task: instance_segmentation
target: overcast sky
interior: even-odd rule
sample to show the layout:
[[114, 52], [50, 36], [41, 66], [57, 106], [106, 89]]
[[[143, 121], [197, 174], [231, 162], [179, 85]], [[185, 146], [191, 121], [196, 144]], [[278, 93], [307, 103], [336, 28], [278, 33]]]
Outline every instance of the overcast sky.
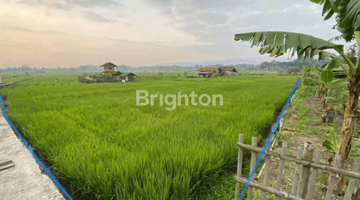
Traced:
[[321, 7], [306, 0], [130, 0], [124, 1], [114, 0], [0, 0], [0, 68], [28, 64], [32, 67], [67, 67], [91, 64], [98, 65], [110, 61], [117, 65], [146, 66], [167, 62], [220, 60], [234, 58], [244, 58], [259, 57], [258, 48], [250, 48], [248, 43], [234, 42], [234, 34], [244, 32], [273, 30], [284, 31], [300, 32], [327, 39], [339, 35], [338, 31], [331, 29], [335, 23], [334, 18], [324, 22], [321, 13]]

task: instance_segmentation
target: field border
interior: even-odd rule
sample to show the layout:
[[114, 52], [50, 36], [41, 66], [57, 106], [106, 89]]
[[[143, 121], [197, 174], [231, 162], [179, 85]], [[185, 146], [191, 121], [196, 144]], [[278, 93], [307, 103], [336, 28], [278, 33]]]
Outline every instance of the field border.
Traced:
[[4, 100], [2, 95], [0, 93], [0, 98], [4, 116], [6, 120], [19, 138], [20, 138], [24, 145], [29, 151], [39, 165], [50, 178], [60, 191], [63, 195], [65, 195], [67, 199], [72, 200], [74, 199], [67, 193], [67, 192], [52, 173], [50, 169], [51, 168], [46, 167], [39, 158], [33, 150], [29, 145], [25, 139], [20, 133], [15, 126], [8, 117]]
[[[273, 127], [269, 137], [268, 138], [259, 156], [258, 157], [253, 169], [249, 169], [251, 170], [251, 173], [246, 182], [246, 183], [237, 199], [240, 200], [241, 200], [245, 193], [253, 177], [260, 162], [264, 156], [267, 149], [274, 135], [287, 108], [291, 101], [293, 96], [297, 89], [300, 82], [301, 78], [299, 77], [293, 89], [288, 98], [286, 103], [283, 108], [278, 118], [276, 123]], [[238, 195], [237, 193], [236, 196]]]

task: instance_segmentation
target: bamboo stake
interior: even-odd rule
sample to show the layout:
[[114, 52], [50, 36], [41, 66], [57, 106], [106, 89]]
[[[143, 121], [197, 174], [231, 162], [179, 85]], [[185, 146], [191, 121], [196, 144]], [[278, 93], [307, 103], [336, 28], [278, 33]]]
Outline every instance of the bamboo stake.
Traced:
[[[338, 168], [336, 168], [332, 166], [321, 163], [320, 164], [316, 164], [311, 161], [297, 159], [296, 157], [287, 155], [286, 156], [282, 156], [278, 153], [274, 152], [269, 151], [271, 152], [266, 152], [265, 155], [282, 158], [286, 160], [294, 162], [298, 164], [310, 166], [312, 168], [314, 168], [326, 170], [334, 173], [338, 173], [341, 174], [355, 178], [360, 179], [360, 173], [357, 173], [352, 171], [348, 171], [344, 169]], [[252, 146], [244, 144], [237, 143], [238, 146], [243, 148], [246, 149], [257, 152], [261, 152], [263, 150], [260, 148], [252, 147]]]
[[[336, 174], [337, 173], [331, 173], [329, 182], [326, 195], [325, 200], [330, 200], [332, 196], [334, 188], [335, 188]], [[339, 167], [341, 159], [341, 155], [335, 155], [335, 158], [334, 167], [337, 168]]]
[[[313, 197], [314, 191], [316, 191], [316, 181], [318, 174], [318, 169], [314, 168], [313, 170], [312, 168], [312, 173], [310, 179], [308, 187], [308, 194], [306, 196], [306, 200], [310, 200], [314, 198]], [[315, 163], [318, 164], [319, 164], [321, 155], [321, 152], [318, 150], [317, 150], [315, 159], [314, 160]]]
[[[256, 161], [257, 153], [253, 151], [251, 151], [251, 161], [250, 174], [251, 176], [251, 173], [255, 165]], [[252, 200], [253, 198], [253, 187], [249, 187], [248, 192], [248, 200]], [[253, 137], [252, 140], [252, 145], [253, 147], [257, 147], [257, 137]], [[252, 182], [254, 178], [250, 181]]]
[[[353, 178], [351, 179], [350, 179], [345, 195], [344, 200], [349, 200], [351, 199], [357, 183], [360, 180]], [[353, 171], [355, 172], [359, 172], [360, 170], [359, 171], [360, 165], [360, 157], [358, 157], [355, 162], [353, 167]]]
[[[294, 200], [303, 200], [302, 198], [296, 197], [286, 193], [287, 192], [281, 191], [277, 191], [276, 189], [266, 186], [253, 182], [250, 182], [250, 186], [261, 190], [264, 191], [274, 194], [277, 196], [287, 199]], [[243, 178], [236, 178], [237, 181], [245, 184], [247, 181], [247, 179]]]
[[[284, 169], [285, 160], [281, 158], [280, 157], [279, 170], [279, 171], [277, 179], [276, 190], [281, 191], [282, 178]], [[285, 142], [283, 142], [282, 145], [281, 155], [284, 156], [286, 155], [287, 149], [287, 143]], [[281, 198], [277, 196], [276, 197], [275, 199], [278, 200]]]
[[[242, 166], [243, 154], [243, 150], [240, 146], [238, 152], [238, 160], [237, 169], [237, 173], [236, 177], [242, 177]], [[236, 183], [235, 200], [239, 199], [238, 198], [240, 193], [240, 183], [238, 182]], [[239, 136], [239, 143], [243, 143], [244, 141], [244, 136], [245, 135], [241, 134]]]
[[[297, 196], [302, 198], [306, 198], [305, 197], [307, 193], [307, 187], [311, 170], [310, 166], [303, 165], [300, 174], [300, 182], [298, 187]], [[306, 142], [304, 145], [304, 156], [303, 156], [305, 160], [312, 161], [314, 148], [314, 144], [310, 142]]]
[[[258, 177], [262, 177], [261, 176], [264, 172], [266, 165], [266, 163], [265, 163], [259, 173], [257, 177], [260, 178]], [[266, 151], [269, 152], [267, 151], [272, 151], [275, 144], [275, 141], [273, 141], [271, 145], [272, 146], [267, 147], [270, 148]]]
[[[293, 183], [291, 195], [296, 196], [296, 194], [298, 187], [299, 175], [300, 177], [301, 164], [297, 164], [296, 166], [295, 173], [293, 181]], [[301, 159], [303, 151], [303, 147], [301, 146], [299, 146], [298, 149], [297, 159], [298, 159], [302, 160]]]
[[[264, 167], [265, 165], [264, 174], [264, 184], [262, 185], [267, 186], [269, 185], [268, 181], [269, 182], [268, 180], [269, 176], [270, 160], [270, 156], [266, 156], [266, 161]], [[264, 191], [262, 193], [262, 200], [266, 200], [266, 197], [267, 193], [268, 192]]]

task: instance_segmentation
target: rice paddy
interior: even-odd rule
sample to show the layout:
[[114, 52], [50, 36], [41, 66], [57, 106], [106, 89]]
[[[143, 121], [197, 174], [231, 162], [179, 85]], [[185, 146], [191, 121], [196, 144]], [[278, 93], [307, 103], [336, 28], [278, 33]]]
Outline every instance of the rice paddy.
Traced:
[[[59, 82], [55, 84], [53, 77], [29, 84], [13, 86], [0, 90], [6, 101], [9, 117], [38, 150], [50, 160], [59, 175], [85, 194], [101, 199], [192, 199], [201, 185], [208, 184], [218, 177], [218, 172], [232, 168], [237, 163], [237, 151], [236, 142], [240, 133], [245, 134], [245, 141], [250, 143], [251, 137], [260, 135], [261, 131], [272, 122], [276, 110], [282, 107], [298, 78], [294, 76], [242, 76], [227, 78], [191, 79], [173, 75], [168, 79], [139, 78], [136, 82], [122, 83], [79, 84], [76, 77], [59, 77]], [[193, 106], [179, 106], [170, 111], [156, 101], [153, 106], [136, 106], [136, 90], [146, 90], [152, 94], [189, 94], [194, 91], [199, 94], [223, 94], [223, 106]]]

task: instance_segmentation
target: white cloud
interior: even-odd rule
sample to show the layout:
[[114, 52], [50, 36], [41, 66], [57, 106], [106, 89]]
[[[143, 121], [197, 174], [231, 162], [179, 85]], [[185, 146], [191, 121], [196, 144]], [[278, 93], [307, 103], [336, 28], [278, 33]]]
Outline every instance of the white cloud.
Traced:
[[104, 17], [96, 13], [91, 11], [87, 11], [84, 16], [85, 16], [85, 18], [99, 22], [116, 22], [108, 19], [107, 19]]
[[[132, 1], [106, 0], [99, 1], [81, 0], [9, 0], [5, 2], [0, 2], [0, 26], [8, 28], [7, 35], [2, 35], [3, 38], [13, 37], [11, 32], [22, 37], [36, 38], [37, 31], [49, 31], [57, 36], [49, 36], [49, 46], [65, 50], [64, 46], [53, 41], [62, 40], [62, 34], [54, 34], [59, 33], [66, 34], [66, 38], [92, 38], [101, 43], [94, 45], [98, 49], [95, 53], [103, 52], [104, 56], [108, 51], [109, 57], [126, 54], [128, 63], [136, 65], [136, 57], [134, 63], [129, 61], [131, 57], [126, 50], [137, 56], [141, 55], [141, 45], [144, 45], [145, 52], [142, 58], [142, 66], [148, 59], [148, 63], [165, 62], [171, 62], [175, 59], [190, 59], [190, 61], [213, 58], [220, 59], [239, 57], [259, 57], [258, 49], [249, 47], [248, 43], [235, 42], [233, 38], [235, 34], [242, 32], [277, 30], [300, 32], [327, 39], [341, 34], [331, 28], [335, 23], [334, 19], [324, 22], [321, 13], [321, 7], [306, 0], [302, 1], [296, 0], [196, 0], [136, 0]], [[83, 40], [79, 44], [78, 52], [84, 47], [84, 52], [89, 52]], [[14, 41], [19, 49], [25, 41]], [[136, 48], [129, 44], [122, 41], [131, 41], [136, 43]], [[171, 53], [164, 54], [166, 48], [170, 49]], [[126, 48], [117, 47], [123, 44]], [[193, 56], [195, 51], [197, 58]], [[60, 54], [65, 56], [66, 52]], [[187, 51], [190, 55], [185, 55]], [[153, 48], [154, 52], [149, 51]]]
[[226, 23], [229, 19], [228, 15], [220, 13], [212, 12], [205, 12], [198, 15], [198, 19], [202, 22], [207, 24], [214, 25], [222, 24]]

